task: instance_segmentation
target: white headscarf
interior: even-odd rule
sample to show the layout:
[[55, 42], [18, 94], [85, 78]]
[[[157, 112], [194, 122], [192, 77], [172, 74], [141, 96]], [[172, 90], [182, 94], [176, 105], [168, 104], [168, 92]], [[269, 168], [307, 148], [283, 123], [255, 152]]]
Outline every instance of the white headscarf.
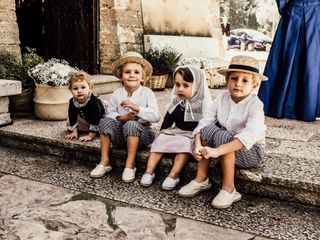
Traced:
[[[198, 121], [207, 116], [210, 110], [212, 103], [212, 99], [208, 87], [204, 72], [198, 68], [194, 66], [190, 65], [182, 66], [175, 69], [173, 76], [175, 76], [176, 71], [181, 68], [188, 68], [191, 72], [193, 77], [192, 92], [192, 98], [185, 100], [184, 106], [185, 105], [184, 121], [198, 122]], [[171, 96], [171, 100], [167, 106], [169, 114], [173, 112], [176, 107], [184, 101], [175, 94], [175, 87], [174, 85]]]

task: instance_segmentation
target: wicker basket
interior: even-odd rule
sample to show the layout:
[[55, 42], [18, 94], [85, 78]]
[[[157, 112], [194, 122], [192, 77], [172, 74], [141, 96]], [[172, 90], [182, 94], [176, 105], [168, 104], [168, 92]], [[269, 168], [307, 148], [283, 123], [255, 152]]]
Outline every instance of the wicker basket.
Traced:
[[42, 120], [63, 120], [67, 119], [68, 113], [68, 109], [69, 101], [72, 96], [70, 91], [67, 86], [61, 87], [56, 87], [44, 85], [36, 85], [34, 97], [34, 112], [36, 117]]
[[161, 91], [165, 89], [165, 86], [168, 78], [168, 74], [163, 75], [158, 76], [156, 75], [152, 75], [149, 79], [145, 81], [144, 86], [148, 87], [153, 90], [156, 91]]

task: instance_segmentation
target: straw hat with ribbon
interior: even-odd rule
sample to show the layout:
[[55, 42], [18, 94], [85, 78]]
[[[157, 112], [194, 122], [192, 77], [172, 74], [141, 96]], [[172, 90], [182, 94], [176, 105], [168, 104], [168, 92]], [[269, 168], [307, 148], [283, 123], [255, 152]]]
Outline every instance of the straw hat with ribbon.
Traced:
[[244, 56], [240, 55], [238, 56], [234, 56], [231, 60], [230, 64], [229, 64], [228, 68], [222, 68], [218, 70], [218, 73], [224, 75], [228, 72], [238, 71], [248, 73], [255, 74], [259, 77], [261, 81], [266, 81], [268, 78], [262, 74], [259, 73], [259, 61], [254, 58], [249, 56]]
[[117, 78], [121, 78], [121, 70], [122, 66], [128, 63], [136, 63], [141, 65], [146, 74], [146, 79], [148, 79], [152, 74], [153, 69], [151, 64], [146, 60], [142, 57], [142, 55], [137, 52], [134, 52], [130, 51], [132, 52], [127, 52], [124, 54], [112, 64], [112, 69], [113, 73]]

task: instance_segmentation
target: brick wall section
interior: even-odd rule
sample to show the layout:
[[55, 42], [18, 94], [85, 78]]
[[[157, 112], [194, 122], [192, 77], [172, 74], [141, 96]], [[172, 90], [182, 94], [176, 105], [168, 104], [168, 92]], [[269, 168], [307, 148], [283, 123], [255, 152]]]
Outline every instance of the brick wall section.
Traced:
[[101, 73], [111, 73], [111, 63], [123, 53], [129, 50], [133, 50], [140, 51], [142, 47], [142, 40], [143, 26], [140, 0], [100, 0], [100, 33], [99, 38], [100, 61], [101, 65], [100, 70]]
[[4, 48], [8, 50], [17, 53], [19, 56], [21, 53], [20, 48], [19, 33], [16, 15], [15, 10], [15, 0], [0, 0], [0, 48]]

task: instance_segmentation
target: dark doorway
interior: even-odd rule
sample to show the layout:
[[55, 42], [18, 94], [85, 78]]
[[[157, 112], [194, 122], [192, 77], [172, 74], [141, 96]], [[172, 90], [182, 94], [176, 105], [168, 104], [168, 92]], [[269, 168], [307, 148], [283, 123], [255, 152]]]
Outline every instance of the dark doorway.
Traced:
[[36, 48], [38, 53], [46, 59], [55, 58], [67, 60], [71, 66], [75, 66], [92, 74], [97, 73], [99, 68], [98, 58], [97, 35], [98, 31], [97, 22], [97, 0], [79, 0], [75, 1], [67, 0], [16, 0], [18, 22], [20, 31], [21, 51], [27, 46]]
[[37, 53], [42, 56], [44, 56], [43, 38], [42, 29], [43, 25], [42, 12], [42, 0], [16, 0], [16, 10], [18, 26], [19, 26], [20, 45], [22, 53], [26, 53], [26, 47], [34, 48], [37, 49]]

